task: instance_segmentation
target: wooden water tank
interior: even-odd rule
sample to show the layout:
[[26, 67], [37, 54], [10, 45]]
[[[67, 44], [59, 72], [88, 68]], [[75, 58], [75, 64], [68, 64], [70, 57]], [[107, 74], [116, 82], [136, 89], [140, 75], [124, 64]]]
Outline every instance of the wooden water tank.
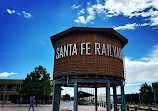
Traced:
[[54, 79], [62, 77], [71, 76], [83, 76], [88, 75], [93, 76], [100, 75], [124, 78], [124, 73], [123, 52], [123, 48], [128, 42], [128, 40], [112, 28], [99, 28], [79, 27], [73, 27], [71, 28], [66, 30], [53, 36], [51, 36], [51, 41], [54, 48], [54, 66], [53, 77]]

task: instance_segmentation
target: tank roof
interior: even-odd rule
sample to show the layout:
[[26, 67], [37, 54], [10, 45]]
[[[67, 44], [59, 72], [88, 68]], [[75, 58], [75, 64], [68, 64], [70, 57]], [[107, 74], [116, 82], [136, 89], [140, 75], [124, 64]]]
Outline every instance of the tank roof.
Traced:
[[65, 35], [75, 32], [97, 32], [108, 33], [113, 35], [119, 39], [120, 40], [121, 40], [123, 48], [128, 42], [128, 39], [127, 39], [119, 33], [112, 28], [100, 28], [86, 27], [72, 27], [68, 29], [61, 32], [50, 37], [52, 44], [54, 44], [56, 39], [57, 39]]

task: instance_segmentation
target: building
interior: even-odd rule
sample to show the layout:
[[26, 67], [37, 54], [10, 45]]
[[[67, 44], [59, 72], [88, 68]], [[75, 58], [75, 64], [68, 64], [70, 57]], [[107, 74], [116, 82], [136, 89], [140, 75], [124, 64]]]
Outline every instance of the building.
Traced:
[[[140, 100], [139, 93], [134, 93], [136, 94], [125, 94], [125, 102], [127, 103], [131, 103], [131, 104], [135, 103], [136, 104], [140, 103]], [[101, 94], [99, 95], [98, 96], [98, 102], [106, 102], [106, 94]], [[121, 99], [121, 95], [117, 95], [117, 103], [121, 104], [122, 100]], [[113, 97], [113, 95], [110, 95], [111, 103], [113, 103], [114, 102]]]
[[[20, 88], [22, 83], [23, 79], [0, 79], [0, 103], [2, 103], [4, 95], [5, 93], [5, 97], [6, 103], [19, 103], [20, 99], [20, 95], [17, 91], [18, 88]], [[22, 100], [21, 103], [29, 103], [29, 99], [31, 98], [27, 98], [23, 96], [22, 95], [21, 100]], [[52, 100], [53, 92], [52, 92], [50, 96], [50, 100]], [[51, 80], [51, 84], [54, 84], [53, 80]], [[6, 88], [6, 93], [5, 90], [5, 86]], [[39, 101], [40, 103], [40, 100]]]
[[139, 93], [134, 93], [136, 94], [126, 94], [125, 96], [126, 104], [128, 102], [129, 103], [133, 103], [138, 104], [140, 101], [140, 97]]
[[19, 88], [20, 87], [22, 83], [22, 79], [0, 79], [0, 101], [3, 101], [3, 96], [5, 88], [5, 84], [6, 85], [6, 89], [5, 98], [6, 102], [11, 103], [18, 103], [20, 98], [20, 96], [18, 92], [16, 91], [18, 87]]

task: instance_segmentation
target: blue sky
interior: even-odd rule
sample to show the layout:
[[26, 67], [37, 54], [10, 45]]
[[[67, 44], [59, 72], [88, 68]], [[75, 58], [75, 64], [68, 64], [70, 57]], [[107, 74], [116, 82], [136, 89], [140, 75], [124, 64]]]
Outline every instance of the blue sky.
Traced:
[[[124, 51], [125, 56], [126, 80], [126, 93], [132, 93], [139, 92], [140, 84], [146, 82], [150, 84], [158, 80], [158, 4], [158, 0], [140, 0], [142, 1], [134, 0], [93, 0], [95, 1], [89, 0], [84, 1], [82, 0], [18, 0], [1, 0], [0, 3], [0, 70], [0, 79], [18, 79], [25, 78], [27, 73], [33, 71], [34, 67], [41, 65], [45, 67], [49, 73], [53, 76], [54, 51], [49, 37], [73, 26], [84, 27], [92, 27], [113, 28], [128, 39], [129, 43], [125, 46]], [[71, 91], [67, 89], [67, 92], [71, 92]]]

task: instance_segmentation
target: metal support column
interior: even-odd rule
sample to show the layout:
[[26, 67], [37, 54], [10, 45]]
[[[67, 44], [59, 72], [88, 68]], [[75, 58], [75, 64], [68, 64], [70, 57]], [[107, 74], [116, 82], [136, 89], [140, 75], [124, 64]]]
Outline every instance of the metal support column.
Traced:
[[114, 86], [113, 89], [113, 93], [114, 105], [114, 111], [117, 111], [117, 97], [116, 86]]
[[95, 111], [97, 111], [98, 107], [97, 106], [97, 87], [95, 87]]
[[107, 111], [111, 111], [111, 107], [110, 94], [110, 82], [107, 82], [106, 85], [106, 97], [107, 107]]
[[125, 102], [124, 89], [124, 81], [122, 81], [121, 88], [121, 93], [122, 105], [122, 111], [125, 111]]
[[3, 109], [5, 102], [5, 98], [7, 86], [7, 84], [5, 84], [4, 87], [3, 99], [2, 106]]
[[53, 102], [53, 111], [59, 111], [60, 109], [60, 98], [61, 90], [61, 86], [57, 84], [56, 83], [54, 89]]
[[78, 111], [78, 86], [77, 81], [74, 85], [74, 111]]

